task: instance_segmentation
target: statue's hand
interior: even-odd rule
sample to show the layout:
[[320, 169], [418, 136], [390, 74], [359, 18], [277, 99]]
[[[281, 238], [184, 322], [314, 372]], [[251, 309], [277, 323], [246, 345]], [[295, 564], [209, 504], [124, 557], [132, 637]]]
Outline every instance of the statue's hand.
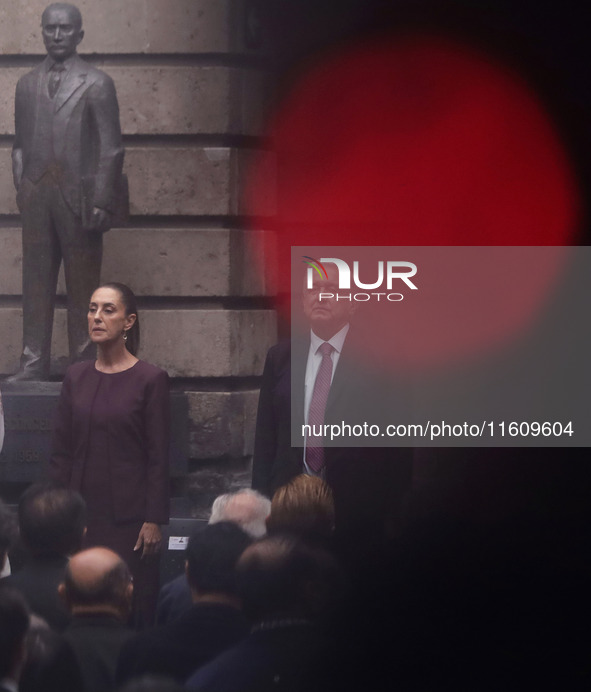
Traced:
[[94, 206], [91, 217], [90, 230], [101, 233], [108, 231], [110, 227], [111, 215], [109, 211]]

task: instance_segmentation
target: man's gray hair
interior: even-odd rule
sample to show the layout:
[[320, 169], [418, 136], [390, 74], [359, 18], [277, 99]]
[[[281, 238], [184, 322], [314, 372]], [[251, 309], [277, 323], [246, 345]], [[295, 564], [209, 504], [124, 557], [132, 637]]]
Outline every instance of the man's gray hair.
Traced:
[[237, 524], [250, 536], [255, 539], [266, 535], [266, 520], [271, 510], [271, 501], [266, 497], [257, 491], [249, 488], [245, 488], [235, 492], [222, 495], [217, 497], [212, 506], [211, 515], [208, 523], [213, 524], [225, 521], [229, 521]]

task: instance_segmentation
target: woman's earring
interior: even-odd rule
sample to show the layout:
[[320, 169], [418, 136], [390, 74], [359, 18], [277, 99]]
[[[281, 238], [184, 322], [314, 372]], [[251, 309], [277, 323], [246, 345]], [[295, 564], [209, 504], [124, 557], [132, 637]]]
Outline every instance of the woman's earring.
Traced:
[[126, 342], [128, 338], [126, 331], [124, 331], [123, 334], [123, 338], [124, 342]]

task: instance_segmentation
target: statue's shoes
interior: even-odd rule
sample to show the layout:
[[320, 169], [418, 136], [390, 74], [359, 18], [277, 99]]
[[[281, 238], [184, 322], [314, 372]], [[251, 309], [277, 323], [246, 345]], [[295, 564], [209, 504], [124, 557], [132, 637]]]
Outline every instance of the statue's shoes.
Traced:
[[38, 368], [24, 367], [26, 368], [21, 368], [15, 373], [5, 378], [5, 382], [13, 382], [36, 381], [47, 381], [49, 378], [49, 373], [44, 373]]

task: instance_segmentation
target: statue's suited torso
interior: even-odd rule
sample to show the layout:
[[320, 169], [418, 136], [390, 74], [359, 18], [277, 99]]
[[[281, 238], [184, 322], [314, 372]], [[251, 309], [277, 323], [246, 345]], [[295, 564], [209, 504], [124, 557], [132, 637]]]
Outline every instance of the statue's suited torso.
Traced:
[[52, 100], [47, 90], [51, 63], [48, 57], [41, 65], [22, 77], [17, 86], [15, 113], [17, 131], [17, 142], [22, 149], [23, 159], [23, 177], [36, 184], [47, 171], [53, 176], [72, 212], [80, 217], [84, 181], [92, 180], [94, 191], [93, 206], [112, 211], [121, 174], [124, 153], [122, 148], [115, 88], [110, 77], [75, 55], [69, 59], [59, 89]]

